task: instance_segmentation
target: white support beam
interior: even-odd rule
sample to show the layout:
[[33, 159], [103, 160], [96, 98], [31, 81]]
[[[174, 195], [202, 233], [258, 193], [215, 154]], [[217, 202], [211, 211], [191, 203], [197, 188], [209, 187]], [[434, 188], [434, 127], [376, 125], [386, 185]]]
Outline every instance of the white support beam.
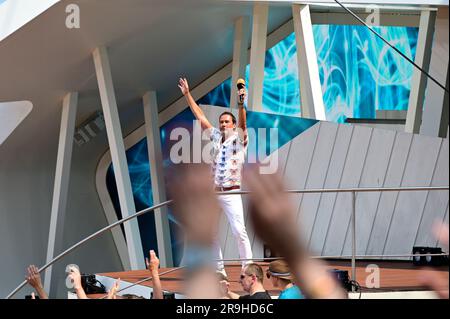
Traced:
[[[251, 43], [250, 64], [250, 76], [248, 88], [248, 109], [255, 111], [262, 111], [263, 107], [262, 102], [264, 71], [265, 57], [267, 33], [268, 17], [268, 4], [255, 3], [253, 10], [253, 19]], [[233, 87], [234, 83], [232, 83], [232, 91]]]
[[[428, 81], [425, 97], [423, 113], [423, 119], [420, 133], [424, 135], [446, 138], [448, 133], [449, 119], [449, 105], [448, 94], [432, 81]], [[435, 33], [431, 55], [430, 72], [440, 83], [445, 84], [446, 88], [449, 88], [449, 25], [449, 11], [448, 7], [438, 9], [435, 27]]]
[[[70, 173], [73, 144], [73, 139], [75, 127], [76, 115], [78, 100], [78, 93], [73, 92], [67, 94], [63, 100], [61, 120], [56, 166], [50, 222], [48, 242], [47, 248], [46, 263], [50, 262], [56, 254], [62, 251], [64, 225]], [[52, 266], [45, 270], [44, 288], [50, 295], [51, 291]]]
[[[427, 78], [425, 74], [416, 68], [414, 68], [411, 85], [410, 95], [409, 99], [407, 117], [405, 125], [405, 132], [419, 134], [422, 120], [423, 107]], [[433, 40], [434, 28], [436, 17], [436, 12], [432, 11], [423, 11], [421, 13], [415, 60], [415, 63], [428, 73], [429, 70]]]
[[[145, 121], [145, 128], [147, 141], [151, 181], [153, 201], [156, 204], [166, 201], [166, 197], [163, 167], [162, 163], [163, 161], [162, 156], [159, 120], [156, 92], [150, 91], [143, 96], [143, 105]], [[154, 211], [158, 249], [158, 253], [160, 261], [162, 267], [173, 267], [173, 262], [171, 240], [167, 207], [165, 206]]]
[[[97, 166], [96, 177], [96, 189], [103, 208], [106, 219], [109, 224], [116, 223], [118, 219], [115, 208], [106, 184], [106, 178], [109, 167], [112, 161], [110, 152], [109, 151], [104, 154]], [[125, 237], [121, 227], [115, 227], [110, 230], [122, 265], [122, 269], [131, 269], [130, 260]], [[128, 150], [127, 143], [130, 139], [130, 134], [124, 140], [125, 146]], [[145, 134], [142, 134], [141, 140]]]
[[248, 41], [250, 30], [250, 22], [248, 17], [241, 17], [235, 22], [234, 37], [233, 51], [232, 72], [231, 90], [230, 99], [230, 108], [237, 108], [237, 94], [235, 94], [237, 88], [234, 86], [239, 78], [245, 79], [245, 73], [246, 67], [248, 60]]
[[[93, 57], [101, 100], [113, 166], [121, 210], [123, 218], [136, 213], [125, 151], [118, 111], [114, 90], [109, 60], [107, 51], [105, 47], [99, 47], [94, 50]], [[137, 219], [133, 219], [123, 224], [124, 226], [130, 260], [131, 270], [145, 269], [144, 257]]]
[[320, 80], [319, 71], [312, 27], [309, 5], [293, 5], [292, 7], [297, 50], [298, 71], [300, 83], [301, 107], [301, 117], [322, 120], [326, 120], [325, 110]]

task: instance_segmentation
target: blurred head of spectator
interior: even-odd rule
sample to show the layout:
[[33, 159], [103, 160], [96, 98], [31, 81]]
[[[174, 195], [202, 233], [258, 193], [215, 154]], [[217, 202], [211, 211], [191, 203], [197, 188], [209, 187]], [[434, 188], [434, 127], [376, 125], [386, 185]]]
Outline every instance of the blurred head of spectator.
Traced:
[[293, 283], [294, 278], [287, 263], [283, 260], [276, 260], [269, 263], [269, 268], [266, 273], [267, 278], [271, 280], [272, 284], [275, 288], [279, 288], [281, 291], [279, 299], [303, 299], [304, 297], [301, 292], [299, 288]]

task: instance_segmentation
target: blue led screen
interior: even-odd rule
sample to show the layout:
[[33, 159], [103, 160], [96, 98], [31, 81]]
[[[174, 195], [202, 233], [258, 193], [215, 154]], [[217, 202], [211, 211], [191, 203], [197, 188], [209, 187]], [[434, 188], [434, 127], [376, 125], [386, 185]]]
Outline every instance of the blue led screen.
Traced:
[[[343, 123], [347, 117], [362, 118], [375, 118], [376, 110], [407, 110], [413, 68], [411, 64], [390, 48], [363, 26], [327, 25], [314, 25], [313, 30], [323, 96], [328, 121]], [[263, 110], [287, 115], [300, 113], [300, 85], [298, 77], [297, 52], [294, 32], [279, 43], [266, 52], [263, 88]], [[410, 58], [414, 60], [417, 43], [418, 28], [410, 27], [378, 27], [374, 29], [384, 36], [387, 40]], [[199, 101], [201, 103], [229, 107], [231, 78], [229, 78]], [[249, 66], [246, 68], [246, 82], [249, 78]]]

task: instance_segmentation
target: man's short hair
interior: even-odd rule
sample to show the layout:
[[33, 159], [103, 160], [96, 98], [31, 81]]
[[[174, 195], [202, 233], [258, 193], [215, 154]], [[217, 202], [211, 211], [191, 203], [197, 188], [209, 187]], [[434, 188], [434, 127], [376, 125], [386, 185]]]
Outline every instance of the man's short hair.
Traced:
[[263, 283], [264, 273], [263, 274], [263, 269], [258, 264], [254, 263], [250, 263], [246, 265], [244, 269], [245, 274], [250, 275], [255, 275], [259, 282]]
[[230, 112], [227, 111], [223, 112], [219, 117], [219, 121], [220, 119], [223, 115], [227, 115], [231, 116], [233, 124], [236, 124], [237, 120], [236, 122], [236, 117]]

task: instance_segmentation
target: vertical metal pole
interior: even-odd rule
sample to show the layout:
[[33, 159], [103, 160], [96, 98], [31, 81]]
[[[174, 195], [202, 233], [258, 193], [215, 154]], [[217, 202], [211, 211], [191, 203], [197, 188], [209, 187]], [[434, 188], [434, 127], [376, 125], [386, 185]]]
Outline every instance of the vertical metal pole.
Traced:
[[[351, 274], [352, 280], [356, 280], [356, 230], [356, 221], [355, 223], [356, 215], [356, 204], [355, 206], [356, 200], [356, 195], [354, 191], [352, 193], [352, 260], [351, 264], [352, 272], [352, 276]], [[352, 285], [352, 292], [355, 292], [355, 287], [356, 286]]]

